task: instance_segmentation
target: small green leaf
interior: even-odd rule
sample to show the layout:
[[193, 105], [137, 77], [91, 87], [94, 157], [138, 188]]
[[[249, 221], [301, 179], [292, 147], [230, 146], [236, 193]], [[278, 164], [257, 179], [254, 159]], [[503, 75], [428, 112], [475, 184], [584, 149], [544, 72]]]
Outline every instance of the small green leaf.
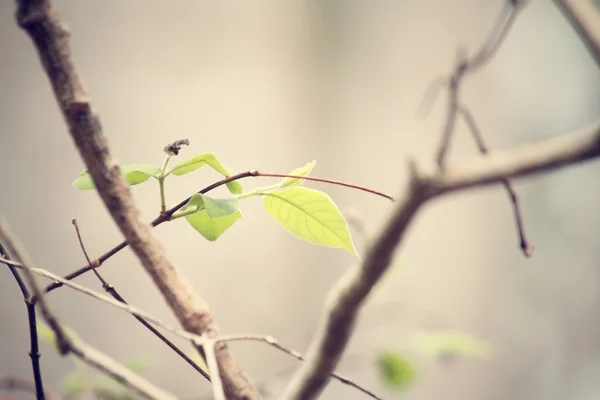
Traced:
[[[160, 171], [155, 165], [149, 164], [136, 164], [134, 165], [129, 165], [121, 166], [120, 169], [129, 185], [133, 186], [144, 182], [151, 177], [156, 177]], [[88, 171], [84, 171], [80, 175], [71, 185], [80, 190], [91, 190], [96, 188], [91, 177]]]
[[492, 351], [491, 345], [487, 342], [479, 338], [461, 333], [453, 332], [439, 332], [429, 333], [421, 332], [416, 338], [417, 349], [426, 354], [435, 356], [456, 355], [466, 355], [471, 356], [486, 357], [490, 355]]
[[[316, 160], [311, 161], [313, 162], [308, 163], [304, 166], [293, 171], [289, 173], [289, 175], [304, 176], [308, 176], [316, 164]], [[300, 185], [305, 181], [303, 179], [293, 178], [285, 178], [282, 182], [282, 187], [286, 187]]]
[[210, 241], [215, 241], [240, 218], [242, 217], [242, 213], [238, 210], [231, 214], [216, 218], [209, 217], [206, 208], [195, 213], [188, 215], [185, 217], [189, 224], [205, 238]]
[[338, 208], [328, 195], [320, 191], [303, 187], [289, 187], [263, 193], [263, 205], [266, 211], [286, 229], [297, 237], [316, 244], [345, 249], [357, 256], [350, 234], [347, 223]]
[[[166, 173], [166, 175], [172, 174], [180, 176], [186, 174], [204, 166], [208, 165], [226, 178], [228, 178], [234, 174], [220, 162], [217, 159], [213, 153], [209, 153], [207, 152], [181, 161]], [[243, 190], [241, 183], [237, 181], [227, 182], [226, 186], [232, 194], [240, 194]]]
[[218, 218], [232, 214], [238, 210], [238, 200], [234, 198], [218, 199], [210, 197], [200, 193], [193, 194], [186, 205], [182, 210], [183, 211], [190, 207], [195, 207], [199, 210], [205, 209], [207, 211], [207, 215], [212, 218]]
[[386, 384], [392, 388], [397, 389], [404, 389], [415, 381], [417, 374], [416, 368], [411, 361], [397, 351], [396, 352], [388, 351], [379, 356], [377, 363], [380, 375]]
[[67, 374], [61, 381], [61, 393], [66, 397], [75, 397], [81, 394], [89, 389], [93, 383], [90, 378], [89, 373], [86, 368], [85, 370], [76, 370]]

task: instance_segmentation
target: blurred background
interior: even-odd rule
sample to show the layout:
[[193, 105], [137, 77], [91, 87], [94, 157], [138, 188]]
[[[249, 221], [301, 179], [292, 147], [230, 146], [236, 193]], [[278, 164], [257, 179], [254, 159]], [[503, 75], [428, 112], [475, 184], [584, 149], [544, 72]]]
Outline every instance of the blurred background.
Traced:
[[[405, 185], [407, 157], [432, 158], [440, 133], [446, 103], [443, 94], [426, 118], [417, 112], [430, 81], [452, 69], [458, 46], [465, 45], [472, 54], [488, 33], [505, 2], [468, 0], [454, 1], [307, 1], [77, 2], [55, 0], [55, 6], [71, 29], [74, 58], [119, 163], [161, 163], [165, 144], [187, 136], [191, 142], [180, 158], [212, 150], [231, 169], [288, 172], [314, 159], [318, 161], [312, 175], [353, 182], [398, 195]], [[517, 184], [528, 235], [537, 250], [530, 260], [521, 254], [508, 198], [500, 187], [471, 191], [433, 202], [418, 215], [398, 256], [395, 269], [366, 307], [338, 371], [387, 398], [424, 399], [596, 399], [600, 394], [600, 190], [598, 183], [599, 163], [593, 162], [549, 175], [522, 180]], [[77, 218], [88, 252], [94, 258], [121, 241], [121, 236], [95, 192], [77, 192], [70, 184], [84, 168], [69, 136], [30, 39], [14, 23], [14, 2], [0, 2], [0, 212], [10, 223], [41, 268], [63, 275], [85, 264], [70, 219]], [[241, 203], [245, 217], [215, 243], [207, 242], [183, 221], [165, 224], [154, 230], [170, 256], [209, 304], [223, 332], [270, 334], [288, 346], [305, 352], [320, 320], [328, 289], [356, 259], [344, 251], [311, 245], [290, 235], [264, 212], [258, 198]], [[464, 84], [463, 97], [493, 150], [577, 129], [599, 117], [600, 74], [578, 38], [552, 2], [534, 0], [522, 13], [496, 58]], [[62, 321], [88, 342], [122, 361], [145, 356], [153, 365], [143, 376], [186, 400], [209, 395], [211, 386], [130, 316], [66, 288], [49, 294], [48, 301]], [[449, 365], [415, 354], [420, 377], [411, 388], [399, 394], [385, 388], [376, 373], [375, 360], [381, 350], [406, 347], [411, 334], [424, 328], [468, 332], [492, 343], [495, 352], [489, 359], [462, 358]], [[20, 293], [8, 269], [0, 269], [0, 375], [31, 377], [27, 317]], [[100, 272], [131, 303], [171, 323], [177, 322], [129, 249], [106, 262]], [[235, 343], [231, 351], [253, 382], [278, 395], [298, 362], [260, 343]], [[327, 191], [342, 210], [351, 213], [368, 232], [376, 232], [393, 206], [387, 200], [349, 189], [308, 182], [309, 186]], [[172, 205], [220, 177], [205, 169], [167, 181], [167, 200]], [[46, 385], [56, 387], [74, 364], [43, 344], [41, 361]], [[131, 190], [146, 219], [151, 220], [159, 212], [158, 186], [150, 181]], [[465, 159], [477, 151], [462, 122], [456, 132], [451, 159]], [[365, 399], [364, 395], [333, 380], [322, 397], [326, 399]], [[245, 189], [275, 182], [265, 177], [244, 180]], [[101, 286], [91, 274], [76, 281], [101, 292]], [[355, 229], [355, 245], [363, 251], [366, 237]]]

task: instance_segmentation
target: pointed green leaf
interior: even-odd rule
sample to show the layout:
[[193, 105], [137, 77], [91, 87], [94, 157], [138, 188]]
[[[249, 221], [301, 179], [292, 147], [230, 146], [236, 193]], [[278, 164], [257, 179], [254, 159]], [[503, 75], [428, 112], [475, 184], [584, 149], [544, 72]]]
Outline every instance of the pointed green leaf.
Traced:
[[[303, 167], [296, 169], [288, 174], [290, 175], [303, 176], [308, 176], [316, 164], [316, 160], [311, 161], [313, 162], [308, 163]], [[285, 178], [282, 182], [282, 187], [286, 187], [300, 185], [305, 181], [303, 179], [293, 178]]]
[[[226, 178], [232, 176], [233, 174], [229, 169], [219, 162], [213, 153], [209, 153], [207, 152], [181, 161], [165, 174], [167, 175], [172, 174], [180, 176], [186, 174], [204, 166], [209, 166]], [[243, 190], [241, 183], [237, 181], [227, 182], [226, 185], [231, 193], [236, 194], [240, 194]]]
[[486, 357], [490, 355], [492, 351], [491, 345], [487, 342], [479, 338], [461, 333], [455, 332], [421, 332], [416, 338], [417, 349], [426, 354], [435, 356], [454, 355], [465, 355], [482, 357]]
[[215, 241], [240, 218], [242, 217], [242, 213], [238, 210], [231, 214], [217, 218], [213, 218], [209, 216], [206, 209], [203, 209], [195, 213], [188, 215], [185, 217], [189, 224], [205, 238], [210, 241]]
[[238, 200], [234, 198], [219, 199], [210, 197], [200, 193], [193, 194], [184, 208], [183, 206], [182, 212], [191, 207], [196, 207], [197, 210], [205, 209], [207, 211], [207, 215], [212, 218], [216, 218], [226, 216], [232, 214], [238, 210]]
[[377, 363], [380, 375], [385, 383], [392, 388], [397, 389], [404, 389], [415, 381], [417, 374], [416, 368], [410, 360], [398, 352], [389, 351], [380, 355]]
[[[149, 164], [136, 164], [134, 165], [129, 165], [121, 166], [120, 169], [129, 185], [133, 186], [144, 182], [151, 177], [156, 177], [160, 171], [155, 165]], [[91, 176], [88, 171], [84, 171], [80, 175], [71, 185], [80, 190], [87, 190], [96, 189]]]
[[346, 249], [353, 254], [357, 254], [351, 238], [347, 223], [338, 208], [328, 195], [320, 191], [303, 187], [290, 187], [263, 193], [263, 205], [266, 211], [290, 232], [300, 238], [316, 244]]

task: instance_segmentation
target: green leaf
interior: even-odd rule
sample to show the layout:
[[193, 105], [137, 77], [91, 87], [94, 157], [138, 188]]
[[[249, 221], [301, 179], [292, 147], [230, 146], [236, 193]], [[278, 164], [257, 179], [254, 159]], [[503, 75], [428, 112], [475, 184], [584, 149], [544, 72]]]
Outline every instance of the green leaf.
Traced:
[[[142, 183], [149, 179], [151, 177], [157, 177], [159, 170], [155, 165], [149, 164], [137, 164], [133, 165], [127, 165], [119, 167], [122, 173], [123, 173], [128, 184], [132, 186]], [[91, 177], [88, 171], [84, 171], [80, 175], [71, 185], [80, 190], [91, 190], [96, 188]]]
[[[289, 173], [289, 175], [308, 176], [316, 164], [316, 160], [311, 161], [313, 162], [308, 163], [304, 166], [293, 171]], [[300, 185], [305, 181], [303, 179], [293, 178], [286, 178], [281, 182], [282, 187], [286, 187]]]
[[421, 332], [416, 338], [417, 349], [426, 354], [435, 356], [456, 355], [462, 355], [486, 357], [492, 354], [492, 346], [487, 342], [479, 338], [461, 333], [453, 332], [439, 332], [429, 333]]
[[[226, 178], [232, 176], [233, 174], [229, 169], [219, 162], [213, 153], [209, 153], [207, 152], [181, 161], [168, 171], [165, 175], [173, 174], [178, 176], [186, 174], [204, 166], [208, 165]], [[237, 181], [227, 182], [226, 186], [232, 194], [240, 194], [243, 190], [241, 183]]]
[[290, 187], [263, 193], [263, 205], [266, 211], [287, 230], [296, 236], [312, 243], [326, 246], [346, 249], [353, 254], [357, 255], [350, 234], [347, 223], [338, 208], [328, 195], [316, 190], [303, 187]]
[[215, 241], [240, 218], [242, 217], [242, 213], [238, 210], [231, 214], [217, 218], [213, 218], [209, 216], [206, 209], [203, 209], [195, 213], [188, 215], [185, 217], [189, 224], [205, 238], [210, 241]]
[[415, 381], [417, 374], [416, 368], [411, 361], [397, 351], [389, 351], [380, 355], [377, 362], [379, 372], [384, 382], [393, 389], [404, 389]]
[[61, 385], [61, 391], [64, 397], [74, 397], [81, 394], [90, 388], [91, 382], [87, 372], [85, 371], [76, 371], [68, 373], [62, 380]]
[[196, 207], [198, 211], [204, 209], [207, 211], [207, 215], [212, 218], [218, 218], [232, 214], [238, 210], [238, 200], [234, 198], [218, 199], [210, 197], [199, 193], [192, 195], [186, 206], [181, 210], [184, 211], [191, 207]]

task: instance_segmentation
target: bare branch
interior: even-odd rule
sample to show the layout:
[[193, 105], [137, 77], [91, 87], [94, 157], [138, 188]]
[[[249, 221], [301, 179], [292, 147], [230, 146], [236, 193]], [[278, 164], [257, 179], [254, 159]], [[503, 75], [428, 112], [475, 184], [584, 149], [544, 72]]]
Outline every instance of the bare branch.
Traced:
[[[93, 112], [89, 99], [72, 59], [67, 30], [49, 0], [18, 0], [16, 16], [17, 23], [28, 33], [34, 44], [54, 91], [55, 96], [69, 129], [72, 138], [91, 176], [99, 194], [118, 227], [169, 306], [185, 329], [191, 332], [212, 337], [218, 336], [218, 330], [208, 306], [192, 288], [173, 263], [167, 258], [163, 249], [151, 232], [150, 226], [142, 221], [139, 211], [135, 206], [126, 182], [109, 150], [107, 140], [102, 131], [99, 119]], [[256, 399], [257, 395], [232, 358], [226, 346], [217, 348], [217, 356], [227, 396], [233, 399]], [[197, 346], [198, 352], [204, 357], [202, 348]]]
[[444, 168], [446, 159], [450, 148], [452, 135], [454, 131], [459, 105], [459, 92], [463, 81], [466, 75], [477, 70], [486, 64], [497, 52], [503, 42], [514, 22], [519, 12], [527, 1], [521, 0], [505, 1], [505, 5], [487, 39], [471, 59], [467, 58], [466, 49], [459, 49], [456, 62], [453, 73], [448, 79], [448, 107], [442, 131], [441, 140], [436, 155], [436, 162], [440, 168]]
[[111, 358], [88, 345], [78, 338], [67, 335], [55, 316], [51, 312], [43, 295], [42, 288], [37, 281], [33, 271], [37, 269], [26, 251], [12, 233], [7, 223], [3, 219], [0, 223], [0, 239], [17, 262], [9, 262], [3, 259], [4, 263], [22, 267], [28, 280], [29, 284], [38, 297], [38, 304], [41, 308], [42, 314], [55, 335], [60, 354], [64, 355], [72, 353], [88, 364], [113, 377], [125, 385], [146, 398], [161, 400], [175, 400], [174, 396], [160, 389]]
[[[519, 238], [519, 245], [526, 257], [531, 257], [535, 248], [528, 241], [526, 237], [525, 229], [521, 210], [517, 194], [509, 180], [503, 180], [502, 183], [505, 188], [513, 207], [513, 212]], [[459, 106], [458, 111], [463, 117], [472, 134], [478, 148], [481, 154], [488, 154], [488, 150], [480, 131], [470, 111], [465, 106]]]
[[565, 134], [559, 137], [539, 141], [511, 150], [479, 157], [441, 170], [434, 165], [421, 166], [411, 163], [412, 176], [403, 196], [395, 208], [386, 226], [381, 230], [368, 250], [361, 265], [347, 271], [332, 289], [324, 319], [308, 351], [306, 363], [301, 366], [286, 389], [283, 398], [294, 400], [304, 400], [316, 398], [322, 391], [329, 379], [329, 374], [337, 365], [351, 335], [357, 315], [365, 299], [392, 263], [394, 255], [413, 219], [423, 205], [432, 198], [460, 190], [498, 183], [510, 178], [517, 178], [583, 162], [600, 156], [600, 120], [577, 132]]
[[[284, 352], [301, 361], [305, 361], [305, 358], [298, 352], [283, 345], [273, 337], [264, 335], [250, 334], [222, 335], [212, 339], [196, 335], [168, 325], [148, 313], [128, 304], [113, 300], [109, 297], [86, 288], [74, 282], [69, 281], [54, 274], [46, 270], [37, 268], [29, 268], [32, 272], [41, 276], [61, 282], [66, 286], [120, 309], [133, 315], [144, 319], [176, 335], [199, 345], [205, 346], [220, 342], [243, 341], [256, 341], [264, 343]], [[344, 384], [351, 386], [376, 399], [381, 400], [376, 394], [354, 382], [348, 378], [331, 371], [331, 376]], [[25, 268], [21, 264], [4, 258], [0, 258], [0, 263], [4, 263], [15, 268]]]
[[[27, 311], [30, 341], [30, 353], [29, 353], [31, 361], [37, 400], [45, 400], [46, 394], [46, 390], [44, 390], [43, 380], [41, 372], [40, 360], [41, 354], [39, 348], [39, 342], [37, 328], [37, 322], [35, 304], [32, 299], [28, 288], [16, 267], [8, 265], [8, 266], [18, 285], [21, 291]], [[10, 260], [10, 256], [4, 248], [0, 241], [0, 257]]]
[[[161, 333], [143, 318], [137, 315], [132, 314], [141, 324], [149, 330], [198, 372], [206, 379], [210, 382], [210, 376], [195, 362], [172, 342]], [[124, 304], [128, 304], [125, 300], [117, 291], [113, 286], [105, 281], [96, 269], [92, 269], [94, 273], [100, 281], [103, 289], [115, 299]], [[73, 219], [72, 222], [75, 228], [76, 233], [80, 246], [89, 266], [92, 262], [90, 260], [84, 245], [76, 219]], [[176, 144], [180, 144], [181, 140], [171, 145], [174, 149]]]
[[598, 67], [600, 67], [600, 10], [598, 4], [594, 4], [594, 0], [555, 0], [555, 2], [564, 15], [574, 28], [592, 56]]

